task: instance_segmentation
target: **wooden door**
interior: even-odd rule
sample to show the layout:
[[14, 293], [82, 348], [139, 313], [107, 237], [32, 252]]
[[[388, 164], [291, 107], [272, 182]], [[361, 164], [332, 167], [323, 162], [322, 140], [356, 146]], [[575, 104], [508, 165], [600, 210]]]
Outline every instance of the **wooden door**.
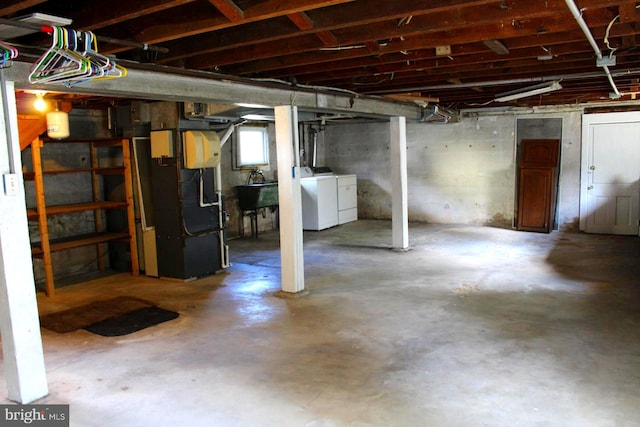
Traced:
[[534, 140], [522, 140], [520, 148], [519, 173], [518, 188], [518, 206], [517, 229], [523, 231], [550, 232], [554, 225], [555, 219], [557, 184], [557, 168], [559, 160], [559, 139], [536, 139]]
[[521, 156], [519, 165], [521, 168], [534, 167], [549, 167], [554, 168], [558, 166], [559, 152], [559, 140], [555, 139], [528, 139], [521, 142]]
[[552, 195], [550, 190], [553, 184], [553, 174], [554, 172], [552, 168], [520, 168], [519, 185], [518, 208], [518, 230], [527, 231], [549, 232], [553, 224], [550, 224], [551, 218], [550, 212], [551, 208]]

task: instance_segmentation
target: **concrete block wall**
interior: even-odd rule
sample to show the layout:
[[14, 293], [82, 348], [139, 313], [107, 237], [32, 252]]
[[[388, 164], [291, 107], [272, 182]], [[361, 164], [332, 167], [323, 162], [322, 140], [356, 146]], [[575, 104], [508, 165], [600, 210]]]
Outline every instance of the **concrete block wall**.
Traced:
[[[233, 169], [234, 141], [235, 136], [232, 136], [224, 146], [221, 153], [222, 177], [222, 186], [225, 199], [225, 208], [229, 215], [229, 219], [227, 223], [228, 237], [235, 237], [239, 236], [242, 229], [244, 229], [244, 236], [249, 237], [251, 233], [251, 225], [249, 215], [242, 217], [240, 212], [236, 193], [234, 187], [240, 185], [246, 184], [250, 173], [249, 169]], [[270, 165], [261, 167], [266, 181], [277, 181], [277, 156], [275, 134], [275, 127], [271, 122], [268, 126]], [[259, 232], [269, 231], [277, 228], [277, 212], [267, 209], [263, 209], [258, 215], [258, 226]]]
[[[444, 125], [434, 124], [407, 123], [409, 219], [413, 221], [453, 224], [478, 224], [512, 228], [516, 198], [516, 119], [530, 117], [555, 117], [563, 119], [562, 157], [558, 215], [560, 228], [573, 228], [578, 215], [581, 129], [581, 112], [575, 111], [526, 115], [506, 114], [480, 115], [464, 118], [458, 123]], [[333, 124], [326, 126], [324, 133], [324, 163], [338, 173], [354, 173], [358, 175], [358, 205], [360, 218], [387, 219], [391, 218], [391, 201], [389, 177], [389, 122]]]

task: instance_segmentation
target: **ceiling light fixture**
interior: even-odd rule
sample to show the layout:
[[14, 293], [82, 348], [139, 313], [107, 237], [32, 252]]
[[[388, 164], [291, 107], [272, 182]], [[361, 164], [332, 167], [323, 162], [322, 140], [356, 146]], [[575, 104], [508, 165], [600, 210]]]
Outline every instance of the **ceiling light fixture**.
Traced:
[[36, 110], [42, 112], [46, 110], [47, 109], [47, 105], [44, 99], [43, 98], [46, 93], [45, 91], [35, 91], [34, 93], [36, 97], [36, 98], [33, 105]]
[[527, 97], [533, 96], [550, 92], [562, 89], [559, 81], [554, 81], [550, 83], [545, 83], [528, 87], [515, 91], [508, 92], [500, 94], [493, 100], [496, 102], [507, 102]]

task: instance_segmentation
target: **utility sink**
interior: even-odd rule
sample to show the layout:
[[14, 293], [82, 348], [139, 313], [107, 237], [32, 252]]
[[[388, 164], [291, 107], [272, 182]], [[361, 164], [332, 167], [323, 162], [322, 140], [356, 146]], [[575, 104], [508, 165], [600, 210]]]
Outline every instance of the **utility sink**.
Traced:
[[258, 183], [236, 186], [235, 188], [238, 198], [241, 211], [242, 210], [255, 210], [261, 208], [274, 206], [278, 205], [278, 182], [269, 182], [267, 183]]

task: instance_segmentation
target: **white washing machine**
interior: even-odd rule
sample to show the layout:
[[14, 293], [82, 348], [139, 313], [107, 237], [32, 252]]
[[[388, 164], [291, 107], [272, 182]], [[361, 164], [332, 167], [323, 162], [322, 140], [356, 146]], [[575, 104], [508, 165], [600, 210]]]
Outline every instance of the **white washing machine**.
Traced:
[[301, 178], [302, 206], [303, 230], [321, 230], [338, 225], [338, 204], [337, 177], [334, 175], [317, 176]]

